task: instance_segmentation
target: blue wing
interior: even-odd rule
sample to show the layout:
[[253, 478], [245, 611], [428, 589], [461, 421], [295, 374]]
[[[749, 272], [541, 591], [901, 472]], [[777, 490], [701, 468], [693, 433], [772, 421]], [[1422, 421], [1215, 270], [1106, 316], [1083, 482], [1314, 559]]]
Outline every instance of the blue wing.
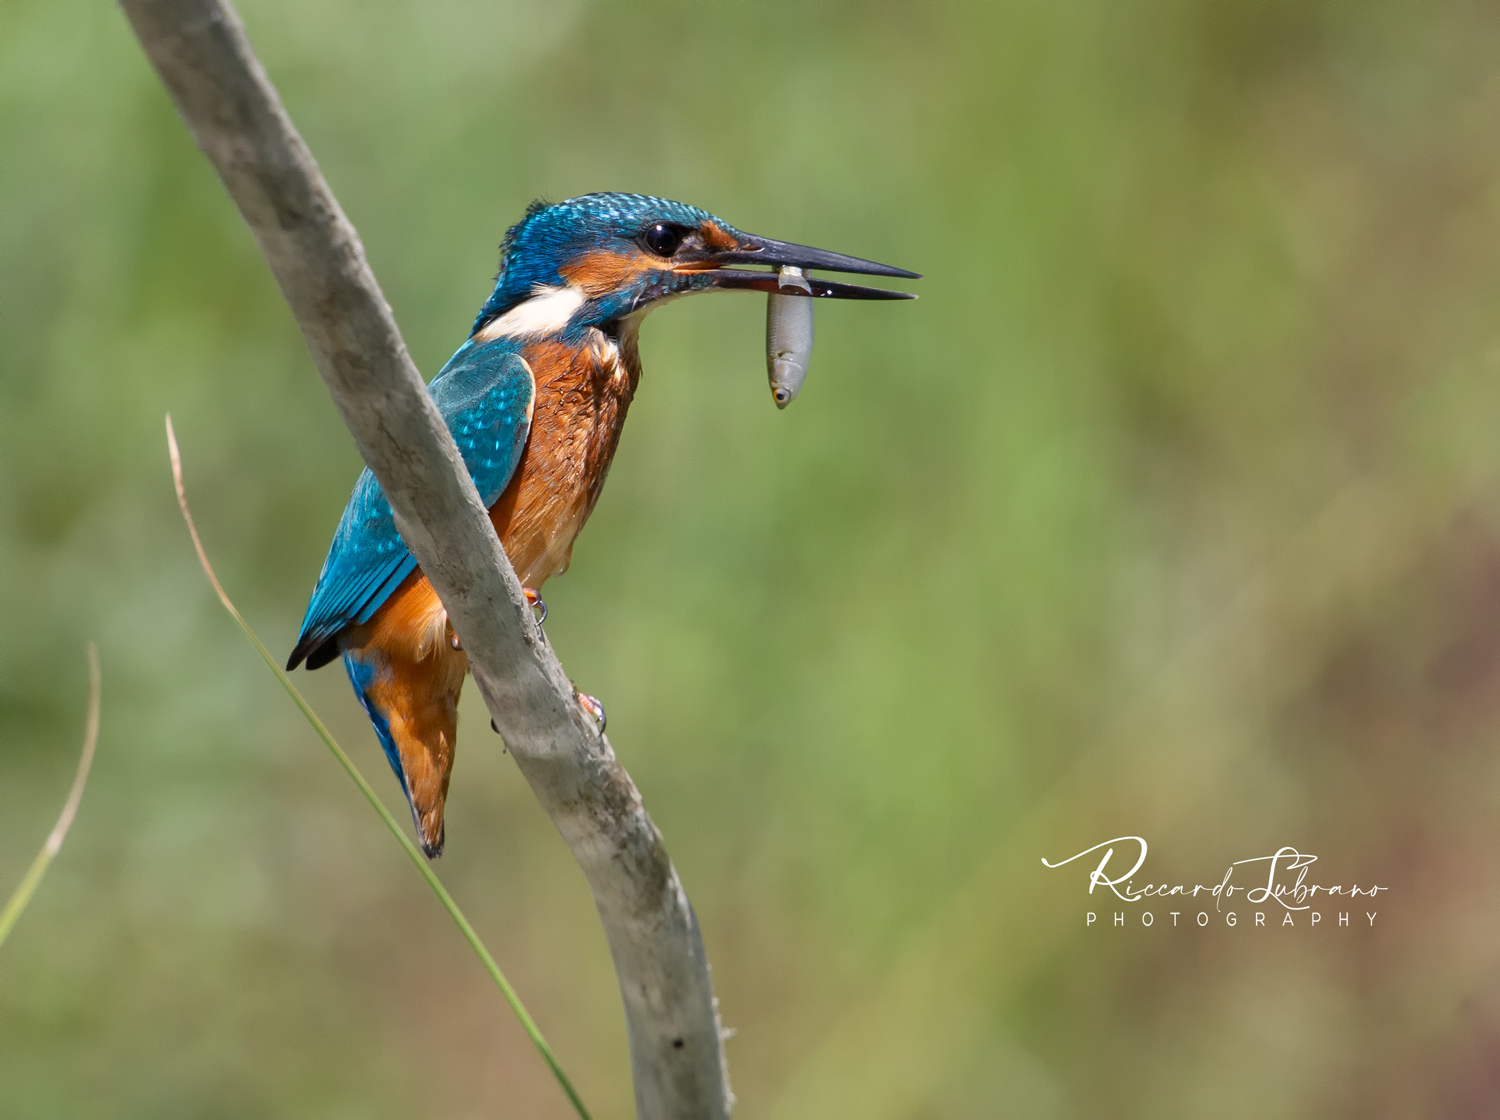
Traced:
[[[289, 671], [306, 657], [310, 668], [318, 668], [338, 654], [334, 639], [346, 626], [367, 622], [417, 565], [397, 532], [389, 504], [368, 467], [361, 474], [342, 517], [309, 604], [298, 642], [288, 662]], [[510, 338], [476, 346], [466, 342], [428, 387], [453, 435], [485, 506], [493, 505], [509, 482], [526, 441], [535, 386], [531, 370]]]

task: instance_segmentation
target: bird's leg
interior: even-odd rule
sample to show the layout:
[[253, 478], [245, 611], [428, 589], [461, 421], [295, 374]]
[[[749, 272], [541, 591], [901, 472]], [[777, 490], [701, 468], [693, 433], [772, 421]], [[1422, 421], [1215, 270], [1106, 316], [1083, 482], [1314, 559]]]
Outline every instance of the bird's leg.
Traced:
[[529, 588], [522, 588], [528, 604], [537, 612], [536, 622], [539, 627], [545, 622], [548, 613], [546, 604], [536, 589]]
[[[539, 628], [545, 622], [547, 615], [547, 605], [536, 590], [531, 588], [522, 588], [529, 607], [533, 608], [535, 622]], [[447, 629], [447, 633], [449, 644], [454, 651], [462, 652], [463, 647], [459, 638], [449, 622]]]
[[573, 685], [575, 697], [580, 705], [598, 725], [598, 730], [601, 736], [604, 734], [607, 722], [606, 712], [597, 697], [581, 692], [574, 683]]

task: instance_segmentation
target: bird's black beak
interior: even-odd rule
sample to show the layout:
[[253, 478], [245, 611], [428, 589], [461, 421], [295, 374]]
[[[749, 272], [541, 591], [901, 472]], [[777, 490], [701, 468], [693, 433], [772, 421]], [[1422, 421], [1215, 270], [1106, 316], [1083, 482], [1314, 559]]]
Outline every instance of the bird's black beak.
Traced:
[[[734, 248], [710, 251], [680, 270], [695, 272], [715, 288], [841, 299], [892, 300], [916, 298], [915, 294], [807, 277], [807, 289], [796, 286], [781, 287], [779, 276], [781, 268], [813, 269], [846, 273], [919, 279], [918, 273], [843, 254], [741, 233]], [[738, 265], [764, 266], [767, 270], [733, 267]]]

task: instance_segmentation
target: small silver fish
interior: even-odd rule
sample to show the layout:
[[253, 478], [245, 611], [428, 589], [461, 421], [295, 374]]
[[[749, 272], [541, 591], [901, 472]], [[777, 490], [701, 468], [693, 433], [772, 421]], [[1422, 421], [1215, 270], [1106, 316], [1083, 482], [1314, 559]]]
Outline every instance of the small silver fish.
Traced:
[[[768, 295], [767, 320], [767, 365], [770, 385], [777, 408], [783, 409], [797, 397], [805, 380], [814, 339], [814, 300], [809, 296], [782, 295], [778, 292]], [[811, 289], [800, 268], [788, 266], [780, 270], [778, 280], [779, 288], [794, 288], [810, 294]]]

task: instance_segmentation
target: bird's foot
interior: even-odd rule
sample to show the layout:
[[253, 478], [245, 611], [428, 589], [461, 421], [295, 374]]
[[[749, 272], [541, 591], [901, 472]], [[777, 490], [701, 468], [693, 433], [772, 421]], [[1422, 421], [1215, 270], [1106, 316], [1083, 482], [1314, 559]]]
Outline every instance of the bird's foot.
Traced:
[[535, 620], [539, 628], [545, 621], [548, 612], [546, 603], [535, 589], [529, 588], [522, 588], [529, 606], [536, 612]]
[[607, 722], [607, 717], [603, 706], [598, 699], [577, 689], [575, 683], [574, 688], [575, 697], [580, 705], [598, 725], [598, 730], [601, 736], [605, 733]]

